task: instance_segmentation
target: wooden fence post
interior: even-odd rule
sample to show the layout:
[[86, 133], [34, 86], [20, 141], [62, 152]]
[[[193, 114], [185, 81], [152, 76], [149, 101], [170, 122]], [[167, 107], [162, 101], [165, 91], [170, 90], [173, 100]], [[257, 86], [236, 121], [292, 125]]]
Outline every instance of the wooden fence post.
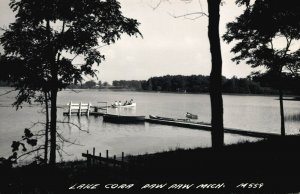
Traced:
[[109, 152], [110, 151], [106, 150], [106, 158], [110, 157], [109, 156]]
[[72, 105], [72, 101], [70, 101], [69, 104], [69, 116], [71, 116], [72, 112], [72, 108], [71, 110]]
[[106, 115], [108, 112], [108, 106], [106, 101]]
[[99, 154], [100, 159], [99, 157], [99, 165], [101, 168], [101, 162], [102, 164], [101, 159], [101, 151]]
[[[116, 161], [116, 156], [115, 154], [113, 158], [114, 160], [115, 161]], [[114, 162], [113, 166], [115, 167], [116, 165], [116, 163]]]
[[[95, 156], [95, 147], [93, 147], [93, 156]], [[94, 157], [92, 160], [92, 165], [96, 164], [95, 163]]]
[[89, 101], [87, 111], [87, 116], [89, 116], [90, 108], [91, 105]]
[[90, 168], [91, 164], [91, 158], [89, 157], [89, 153], [87, 149], [87, 168]]
[[82, 102], [80, 102], [79, 107], [79, 112], [78, 113], [80, 117], [81, 115], [81, 110]]

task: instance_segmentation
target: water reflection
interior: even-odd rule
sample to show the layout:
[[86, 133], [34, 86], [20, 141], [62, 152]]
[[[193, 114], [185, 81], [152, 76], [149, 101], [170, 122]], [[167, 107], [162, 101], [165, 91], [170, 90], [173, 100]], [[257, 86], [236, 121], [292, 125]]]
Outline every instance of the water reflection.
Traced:
[[108, 112], [109, 114], [122, 115], [129, 115], [127, 116], [131, 115], [136, 116], [136, 107], [125, 107], [127, 108], [121, 107], [117, 107], [119, 108], [108, 108]]
[[285, 116], [285, 121], [292, 122], [300, 122], [300, 113], [295, 113], [297, 114], [290, 114]]

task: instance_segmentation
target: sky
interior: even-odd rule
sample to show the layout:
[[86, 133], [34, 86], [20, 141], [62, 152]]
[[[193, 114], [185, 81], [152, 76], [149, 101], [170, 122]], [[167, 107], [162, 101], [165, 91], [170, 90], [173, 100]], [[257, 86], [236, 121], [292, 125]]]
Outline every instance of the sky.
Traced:
[[[176, 0], [162, 0], [162, 3], [157, 7], [159, 0], [120, 0], [122, 12], [124, 16], [136, 19], [140, 22], [139, 29], [143, 36], [141, 37], [122, 35], [121, 39], [114, 44], [100, 48], [100, 51], [105, 55], [106, 60], [99, 65], [94, 67], [98, 70], [97, 74], [98, 80], [111, 82], [114, 80], [144, 80], [154, 76], [173, 75], [189, 75], [196, 74], [209, 75], [211, 68], [211, 59], [209, 43], [207, 34], [208, 18], [204, 16], [194, 20], [182, 17], [177, 18], [173, 17], [201, 11], [207, 13], [207, 5], [206, 0], [191, 0], [191, 4], [186, 1]], [[229, 78], [233, 76], [242, 77], [246, 77], [253, 69], [244, 63], [237, 64], [230, 59], [235, 55], [229, 51], [234, 46], [231, 44], [227, 44], [221, 40], [221, 44], [223, 64], [223, 75]], [[243, 9], [234, 4], [235, 0], [225, 0], [221, 7], [220, 18], [220, 35], [224, 34], [226, 30], [226, 23], [233, 21], [238, 16], [242, 13]], [[7, 27], [9, 23], [14, 22], [14, 14], [8, 7], [9, 0], [0, 0], [0, 27]], [[78, 63], [83, 59], [79, 56], [74, 62]], [[86, 77], [86, 80], [94, 79], [97, 82], [96, 78]]]

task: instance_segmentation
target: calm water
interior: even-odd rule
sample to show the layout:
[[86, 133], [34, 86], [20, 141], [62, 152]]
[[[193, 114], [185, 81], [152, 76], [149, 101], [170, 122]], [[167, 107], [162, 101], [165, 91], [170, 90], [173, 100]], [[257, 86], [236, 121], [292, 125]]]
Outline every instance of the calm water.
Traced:
[[[119, 154], [123, 151], [127, 154], [135, 154], [150, 153], [178, 148], [183, 148], [206, 147], [211, 145], [210, 133], [205, 131], [153, 124], [133, 124], [121, 125], [103, 122], [102, 117], [86, 116], [79, 117], [75, 116], [69, 118], [62, 115], [63, 111], [66, 111], [66, 104], [71, 100], [74, 102], [90, 102], [94, 105], [99, 105], [99, 101], [106, 101], [111, 103], [117, 100], [128, 100], [133, 99], [137, 103], [137, 107], [132, 109], [110, 109], [108, 113], [132, 115], [156, 115], [168, 117], [184, 118], [187, 111], [199, 115], [199, 121], [210, 122], [210, 104], [209, 95], [205, 94], [182, 94], [160, 93], [130, 92], [113, 92], [93, 90], [80, 90], [76, 93], [69, 90], [59, 92], [58, 103], [58, 120], [65, 122], [70, 121], [80, 126], [84, 130], [89, 132], [80, 131], [75, 127], [65, 123], [59, 124], [59, 131], [66, 139], [80, 145], [70, 145], [70, 143], [64, 143], [63, 148], [69, 154], [63, 154], [63, 159], [81, 159], [81, 153], [95, 146], [97, 152], [104, 152], [108, 149], [111, 154]], [[277, 97], [263, 96], [224, 95], [224, 123], [225, 127], [238, 128], [255, 131], [280, 133], [280, 126], [279, 103]], [[0, 156], [7, 156], [10, 152], [10, 145], [13, 140], [18, 140], [23, 134], [24, 127], [30, 127], [36, 121], [44, 122], [44, 116], [41, 112], [41, 107], [37, 105], [28, 106], [26, 103], [23, 108], [17, 111], [10, 106], [14, 100], [13, 93], [4, 96], [0, 96], [0, 121], [1, 125], [0, 130]], [[284, 104], [287, 117], [286, 123], [287, 133], [292, 134], [299, 133], [300, 123], [298, 119], [289, 119], [291, 118], [298, 118], [300, 105], [300, 101], [285, 101]], [[246, 140], [254, 141], [254, 138], [225, 134], [225, 143], [228, 144]], [[0, 93], [1, 94], [8, 90], [7, 88], [1, 88]], [[33, 130], [38, 130], [44, 127], [37, 125]]]

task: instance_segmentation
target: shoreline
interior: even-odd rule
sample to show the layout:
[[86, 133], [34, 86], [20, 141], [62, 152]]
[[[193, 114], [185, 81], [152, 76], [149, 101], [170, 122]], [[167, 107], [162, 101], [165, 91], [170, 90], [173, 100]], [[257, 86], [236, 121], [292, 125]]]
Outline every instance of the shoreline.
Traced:
[[[163, 91], [150, 91], [146, 90], [122, 89], [108, 89], [90, 88], [79, 88], [73, 89], [67, 88], [60, 91], [82, 91], [93, 90], [97, 90], [100, 92], [135, 92], [154, 93], [173, 94], [178, 94], [201, 95], [209, 95], [209, 93], [208, 92], [198, 93], [190, 93], [186, 92], [186, 93], [181, 92]], [[261, 96], [274, 97], [278, 97], [278, 94], [262, 94], [244, 93], [227, 93], [225, 92], [221, 94], [223, 95], [234, 96]], [[284, 97], [292, 97], [296, 98], [296, 101], [299, 101], [300, 95], [294, 94], [284, 94]], [[14, 87], [2, 86], [1, 85], [0, 89], [10, 89]], [[293, 99], [283, 99], [286, 100], [295, 100]]]
[[[274, 192], [295, 192], [300, 190], [300, 186], [298, 183], [300, 172], [297, 166], [300, 162], [299, 157], [296, 157], [299, 152], [299, 140], [300, 136], [288, 136], [284, 138], [272, 138], [259, 141], [254, 143], [246, 142], [225, 146], [220, 150], [215, 150], [211, 148], [178, 149], [150, 154], [146, 154], [134, 156], [129, 155], [125, 157], [125, 163], [119, 163], [122, 165], [113, 165], [104, 161], [101, 164], [96, 161], [89, 162], [85, 159], [79, 160], [58, 162], [56, 167], [52, 167], [39, 165], [31, 165], [9, 169], [10, 168], [2, 168], [3, 172], [1, 176], [6, 177], [2, 189], [14, 188], [15, 190], [27, 188], [30, 191], [39, 190], [54, 191], [62, 191], [77, 183], [91, 183], [106, 184], [110, 183], [117, 184], [122, 184], [127, 183], [134, 184], [137, 190], [132, 189], [131, 192], [143, 193], [150, 190], [144, 190], [138, 189], [145, 184], [164, 183], [168, 184], [179, 183], [196, 184], [219, 183], [223, 183], [227, 186], [220, 190], [204, 189], [201, 193], [207, 191], [222, 193], [226, 191], [235, 192], [239, 191]], [[250, 188], [241, 190], [231, 186], [240, 184], [244, 182], [262, 184], [261, 189]], [[120, 189], [115, 191], [122, 193]], [[15, 187], [19, 185], [24, 185], [21, 187]], [[201, 191], [192, 189], [191, 191]], [[185, 190], [176, 190], [181, 192]], [[178, 193], [174, 191], [171, 193]]]
[[[79, 90], [97, 90], [100, 92], [135, 92], [150, 93], [154, 93], [173, 94], [180, 94], [185, 95], [183, 94], [196, 95], [209, 95], [209, 93], [208, 92], [198, 93], [188, 93], [165, 91], [157, 91], [139, 90], [121, 89], [100, 89], [96, 88], [84, 89], [72, 89], [66, 88], [65, 91]], [[235, 96], [265, 96], [274, 97], [278, 97], [278, 95], [276, 94], [261, 94], [243, 93], [222, 93], [222, 95]], [[287, 94], [283, 96], [286, 97], [292, 97], [299, 98], [300, 96], [295, 94], [296, 95], [291, 94]], [[283, 99], [286, 100], [294, 100], [292, 99]]]

